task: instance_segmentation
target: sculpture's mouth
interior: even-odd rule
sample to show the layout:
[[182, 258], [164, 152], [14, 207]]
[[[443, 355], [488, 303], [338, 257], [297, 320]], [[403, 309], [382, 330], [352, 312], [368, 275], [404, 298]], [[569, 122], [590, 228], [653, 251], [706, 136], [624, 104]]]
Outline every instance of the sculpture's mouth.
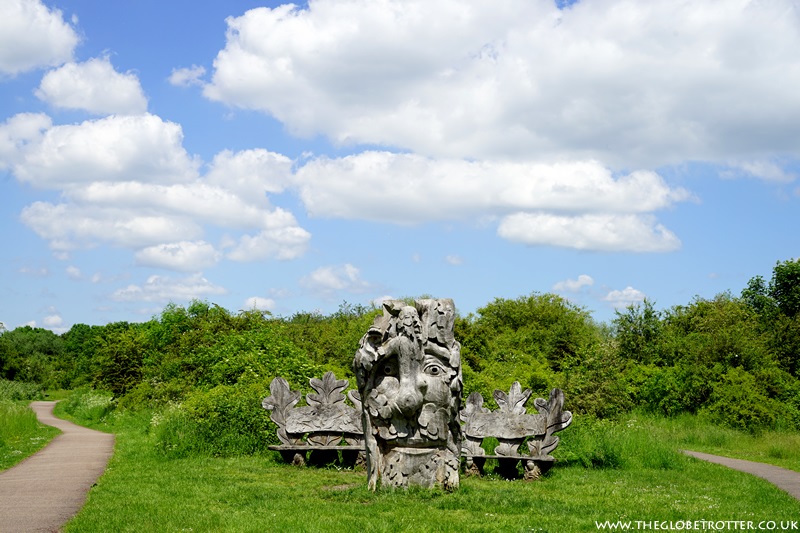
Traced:
[[398, 437], [386, 440], [383, 439], [385, 448], [402, 448], [419, 449], [442, 448], [446, 446], [446, 439], [434, 440], [428, 437], [424, 437], [417, 432], [416, 433], [406, 437]]

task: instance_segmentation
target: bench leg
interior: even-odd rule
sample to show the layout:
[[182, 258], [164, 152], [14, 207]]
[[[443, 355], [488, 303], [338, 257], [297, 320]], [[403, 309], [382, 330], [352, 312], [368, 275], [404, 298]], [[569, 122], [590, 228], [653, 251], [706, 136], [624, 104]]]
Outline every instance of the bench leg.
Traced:
[[483, 467], [485, 463], [485, 459], [478, 456], [467, 456], [465, 462], [465, 466], [464, 475], [468, 477], [471, 476], [475, 476], [479, 477], [483, 475]]
[[286, 451], [280, 451], [280, 455], [285, 462], [290, 463], [295, 466], [304, 466], [306, 463], [305, 458], [305, 454], [297, 451], [291, 450]]
[[524, 463], [524, 470], [525, 468], [524, 476], [524, 480], [529, 481], [534, 481], [539, 479], [542, 473], [539, 467], [534, 460], [526, 460]]

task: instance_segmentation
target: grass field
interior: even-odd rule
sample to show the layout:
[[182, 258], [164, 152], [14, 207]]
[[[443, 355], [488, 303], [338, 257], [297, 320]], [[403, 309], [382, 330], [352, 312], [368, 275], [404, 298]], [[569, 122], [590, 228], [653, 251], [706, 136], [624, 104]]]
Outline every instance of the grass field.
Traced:
[[[800, 518], [800, 502], [761, 479], [686, 457], [677, 451], [691, 436], [687, 421], [632, 418], [611, 422], [576, 419], [573, 426], [562, 432], [562, 446], [555, 452], [561, 461], [539, 482], [508, 481], [490, 474], [483, 478], [462, 478], [462, 487], [454, 493], [421, 490], [368, 492], [363, 471], [334, 468], [294, 467], [282, 464], [268, 451], [262, 456], [219, 458], [195, 456], [179, 459], [166, 459], [157, 451], [148, 413], [107, 416], [98, 427], [117, 432], [117, 448], [106, 473], [91, 492], [85, 507], [66, 527], [66, 532], [127, 531], [460, 531], [597, 531], [596, 521], [763, 521], [786, 522]], [[744, 442], [728, 438], [727, 445]]]

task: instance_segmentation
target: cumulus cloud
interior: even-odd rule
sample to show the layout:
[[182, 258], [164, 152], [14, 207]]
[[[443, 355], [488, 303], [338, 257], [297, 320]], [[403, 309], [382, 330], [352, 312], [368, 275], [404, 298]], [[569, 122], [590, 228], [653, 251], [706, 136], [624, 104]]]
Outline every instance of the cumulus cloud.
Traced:
[[795, 53], [800, 47], [796, 3], [792, 0], [695, 2], [607, 0], [575, 3], [562, 10], [551, 0], [513, 0], [499, 4], [479, 1], [417, 0], [375, 2], [370, 0], [320, 0], [303, 7], [288, 5], [250, 10], [240, 17], [229, 17], [226, 45], [216, 56], [211, 82], [204, 89], [208, 98], [239, 107], [264, 111], [282, 121], [291, 131], [306, 135], [321, 133], [338, 142], [392, 146], [435, 157], [526, 159], [539, 156], [579, 159], [596, 158], [616, 168], [656, 167], [686, 160], [723, 161], [735, 157], [748, 158], [800, 153], [794, 140], [800, 135], [800, 102], [795, 95], [800, 79]]
[[203, 85], [202, 77], [206, 74], [206, 69], [201, 66], [193, 65], [192, 67], [184, 68], [174, 69], [168, 79], [171, 84], [177, 86], [186, 87], [196, 85]]
[[0, 73], [13, 75], [33, 69], [58, 65], [72, 59], [74, 50], [80, 39], [73, 28], [64, 21], [61, 11], [54, 9], [50, 9], [39, 0], [3, 0], [2, 5], [3, 15], [0, 19]]
[[685, 189], [669, 187], [656, 172], [639, 171], [615, 177], [609, 169], [596, 161], [563, 162], [550, 164], [527, 162], [475, 161], [449, 159], [435, 159], [412, 154], [369, 151], [337, 159], [319, 158], [310, 161], [297, 170], [295, 179], [305, 206], [312, 215], [345, 218], [358, 218], [405, 223], [433, 220], [449, 220], [485, 214], [500, 214], [523, 210], [543, 209], [564, 211], [642, 213], [665, 208], [692, 197]]
[[[49, 243], [57, 253], [104, 244], [133, 249], [138, 264], [182, 271], [194, 271], [212, 266], [224, 257], [238, 261], [262, 260], [267, 258], [294, 259], [305, 252], [311, 234], [299, 226], [292, 212], [271, 206], [268, 194], [281, 192], [289, 181], [292, 161], [284, 156], [261, 149], [219, 153], [209, 165], [205, 176], [200, 173], [200, 161], [185, 152], [181, 127], [154, 115], [115, 115], [78, 124], [54, 126], [46, 115], [15, 115], [0, 126], [0, 168], [10, 168], [19, 181], [61, 192], [61, 203], [36, 201], [22, 209], [20, 219]], [[233, 230], [232, 243], [225, 252], [203, 239], [209, 226]]]
[[644, 293], [630, 286], [629, 286], [622, 290], [612, 290], [603, 298], [605, 301], [610, 302], [613, 307], [618, 308], [623, 308], [640, 303], [646, 298]]
[[464, 260], [461, 256], [455, 255], [448, 255], [444, 258], [446, 262], [451, 265], [456, 266], [463, 264]]
[[[19, 138], [27, 140], [24, 144], [17, 140], [18, 152], [10, 154], [13, 172], [19, 180], [41, 188], [61, 189], [101, 181], [137, 181], [161, 183], [185, 182], [197, 178], [199, 163], [186, 152], [182, 145], [183, 134], [180, 126], [154, 115], [146, 114], [134, 116], [113, 116], [75, 124], [51, 126], [41, 115], [14, 116], [6, 122], [6, 128]], [[36, 136], [32, 129], [34, 125], [42, 128]], [[22, 137], [22, 130], [28, 137]]]
[[205, 179], [211, 185], [222, 186], [251, 201], [267, 204], [267, 193], [281, 193], [290, 181], [293, 161], [284, 155], [262, 149], [253, 149], [236, 152], [225, 150], [215, 155]]
[[57, 108], [84, 110], [96, 115], [111, 114], [141, 114], [147, 110], [147, 102], [137, 76], [132, 73], [120, 73], [115, 70], [108, 57], [90, 59], [83, 63], [70, 62], [57, 69], [47, 72], [35, 93], [38, 98]]
[[57, 328], [63, 325], [63, 318], [59, 315], [55, 314], [53, 315], [49, 315], [43, 318], [43, 325], [47, 328]]
[[558, 282], [552, 286], [552, 290], [558, 292], [578, 292], [582, 287], [591, 286], [594, 284], [594, 280], [591, 276], [584, 274], [580, 274], [577, 279], [569, 279]]
[[250, 310], [271, 311], [275, 309], [276, 303], [273, 299], [255, 296], [249, 298], [245, 301], [244, 308]]
[[315, 270], [310, 274], [300, 279], [300, 283], [303, 287], [326, 298], [330, 298], [337, 292], [362, 293], [371, 289], [371, 285], [367, 282], [361, 279], [360, 269], [348, 263], [343, 265], [329, 266], [322, 267]]
[[126, 302], [186, 302], [195, 299], [202, 299], [209, 296], [223, 295], [227, 293], [226, 289], [209, 281], [200, 272], [183, 278], [177, 278], [155, 275], [151, 276], [141, 285], [132, 284], [113, 293], [112, 298], [117, 301]]
[[621, 251], [644, 252], [665, 252], [677, 250], [681, 244], [677, 236], [662, 225], [655, 222], [652, 217], [633, 215], [595, 214], [572, 216], [557, 215], [546, 213], [517, 213], [504, 218], [498, 226], [498, 235], [509, 240], [529, 245], [546, 245], [586, 250], [617, 252]]
[[204, 241], [182, 241], [180, 242], [160, 244], [144, 248], [136, 252], [135, 256], [137, 264], [145, 266], [165, 268], [178, 271], [195, 272], [214, 265], [220, 260], [221, 254], [214, 246]]

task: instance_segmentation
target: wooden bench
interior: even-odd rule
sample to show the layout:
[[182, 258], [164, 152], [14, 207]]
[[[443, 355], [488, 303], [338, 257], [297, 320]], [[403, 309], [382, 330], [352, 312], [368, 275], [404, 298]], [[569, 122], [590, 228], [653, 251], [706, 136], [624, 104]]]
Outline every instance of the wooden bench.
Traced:
[[[552, 434], [569, 426], [572, 420], [571, 412], [563, 411], [564, 395], [560, 389], [552, 389], [548, 402], [539, 397], [533, 402], [539, 414], [527, 414], [525, 405], [531, 394], [530, 389], [521, 390], [520, 382], [513, 382], [508, 394], [496, 389], [493, 395], [499, 407], [495, 412], [483, 407], [484, 399], [480, 393], [474, 392], [467, 397], [466, 407], [459, 413], [463, 425], [462, 457], [466, 457], [465, 473], [481, 475], [486, 459], [496, 459], [501, 473], [510, 477], [515, 474], [519, 462], [523, 463], [525, 480], [535, 480], [549, 469], [555, 460], [550, 454], [558, 445], [559, 437]], [[494, 450], [494, 454], [488, 455], [481, 445], [485, 438], [496, 438], [500, 443]], [[523, 444], [527, 444], [528, 454], [520, 453], [519, 449]]]
[[348, 380], [337, 380], [333, 372], [327, 372], [322, 379], [311, 378], [310, 385], [317, 392], [306, 394], [306, 406], [295, 407], [301, 398], [301, 392], [290, 389], [288, 382], [279, 376], [270, 383], [271, 395], [262, 400], [262, 406], [271, 412], [270, 419], [278, 425], [277, 435], [282, 444], [269, 446], [270, 450], [278, 451], [284, 460], [300, 466], [306, 463], [306, 454], [310, 452], [309, 462], [320, 464], [336, 461], [341, 451], [344, 464], [356, 464], [364, 461], [365, 448], [361, 415], [361, 402], [357, 391], [351, 389], [346, 396], [354, 406], [346, 404], [344, 391], [349, 385]]

